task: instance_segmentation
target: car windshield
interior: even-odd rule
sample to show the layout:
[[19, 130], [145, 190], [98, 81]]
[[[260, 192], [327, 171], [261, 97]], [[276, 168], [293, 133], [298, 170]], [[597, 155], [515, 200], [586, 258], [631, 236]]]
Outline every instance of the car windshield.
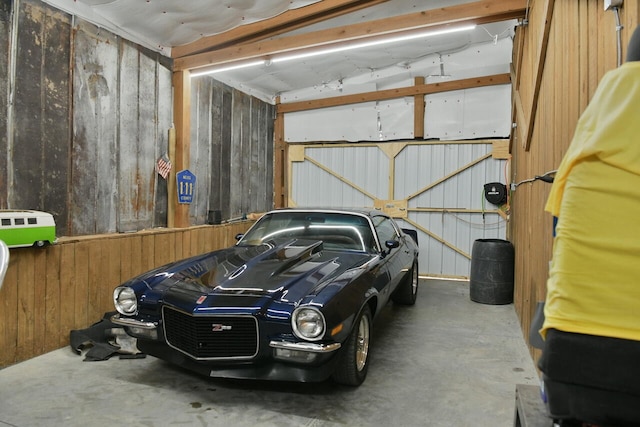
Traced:
[[330, 250], [349, 250], [370, 252], [375, 251], [375, 244], [370, 225], [366, 218], [359, 215], [344, 213], [282, 211], [266, 214], [240, 240], [239, 245], [259, 245], [272, 240], [277, 241], [297, 239], [314, 240], [321, 240], [325, 249]]

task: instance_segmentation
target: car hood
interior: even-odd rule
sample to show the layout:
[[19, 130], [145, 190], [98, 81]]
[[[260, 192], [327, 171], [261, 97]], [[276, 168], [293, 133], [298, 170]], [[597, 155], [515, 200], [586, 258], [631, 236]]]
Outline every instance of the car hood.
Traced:
[[297, 240], [273, 241], [257, 246], [238, 246], [194, 257], [165, 266], [133, 279], [127, 284], [141, 293], [140, 304], [143, 311], [145, 306], [157, 308], [158, 303], [162, 302], [188, 312], [235, 311], [245, 310], [248, 306], [259, 310], [273, 301], [295, 305], [312, 296], [331, 283], [338, 283], [354, 276], [353, 272], [372, 259], [373, 255], [360, 252], [347, 252], [325, 251], [321, 241]]

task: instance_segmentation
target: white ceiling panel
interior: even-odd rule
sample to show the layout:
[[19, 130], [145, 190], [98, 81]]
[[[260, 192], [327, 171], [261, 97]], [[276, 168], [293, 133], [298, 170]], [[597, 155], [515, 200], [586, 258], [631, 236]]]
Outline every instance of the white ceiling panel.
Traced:
[[[508, 69], [511, 58], [502, 54], [495, 56], [487, 49], [486, 67], [476, 67], [474, 62], [459, 64], [452, 61], [463, 57], [451, 54], [463, 51], [474, 52], [474, 47], [513, 38], [516, 20], [502, 22], [480, 25], [468, 32], [420, 38], [413, 40], [353, 50], [214, 74], [213, 78], [269, 102], [275, 102], [276, 97], [291, 99], [318, 92], [318, 88], [357, 88], [361, 84], [373, 84], [379, 87], [397, 85], [401, 82], [411, 81], [414, 77], [444, 74], [455, 80], [461, 74], [483, 75], [491, 69]], [[111, 31], [127, 39], [170, 57], [172, 47], [193, 42], [205, 36], [220, 34], [243, 25], [263, 21], [288, 11], [319, 3], [317, 0], [97, 0], [43, 0], [54, 6]], [[275, 39], [366, 22], [470, 3], [474, 0], [389, 0], [345, 15], [330, 19], [279, 35]]]

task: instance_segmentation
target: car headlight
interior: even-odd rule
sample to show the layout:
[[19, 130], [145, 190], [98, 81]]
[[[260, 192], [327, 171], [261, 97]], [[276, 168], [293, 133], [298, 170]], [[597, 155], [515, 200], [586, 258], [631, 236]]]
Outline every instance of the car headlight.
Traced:
[[299, 307], [294, 312], [292, 318], [292, 325], [294, 333], [297, 337], [305, 340], [314, 341], [320, 340], [322, 338], [325, 331], [325, 320], [323, 315], [318, 309], [311, 307]]
[[134, 315], [137, 311], [137, 298], [135, 293], [133, 289], [129, 287], [120, 286], [115, 289], [113, 295], [114, 303], [116, 310], [120, 313], [124, 315]]

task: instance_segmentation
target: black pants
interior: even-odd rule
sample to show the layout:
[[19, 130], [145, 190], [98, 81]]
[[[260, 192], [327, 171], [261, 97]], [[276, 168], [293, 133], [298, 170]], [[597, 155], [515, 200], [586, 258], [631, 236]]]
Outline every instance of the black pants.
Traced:
[[539, 362], [539, 367], [543, 373], [548, 408], [551, 417], [557, 419], [574, 419], [596, 424], [620, 426], [640, 426], [640, 341], [636, 341], [614, 338], [564, 332], [552, 329], [547, 332], [542, 356]]

